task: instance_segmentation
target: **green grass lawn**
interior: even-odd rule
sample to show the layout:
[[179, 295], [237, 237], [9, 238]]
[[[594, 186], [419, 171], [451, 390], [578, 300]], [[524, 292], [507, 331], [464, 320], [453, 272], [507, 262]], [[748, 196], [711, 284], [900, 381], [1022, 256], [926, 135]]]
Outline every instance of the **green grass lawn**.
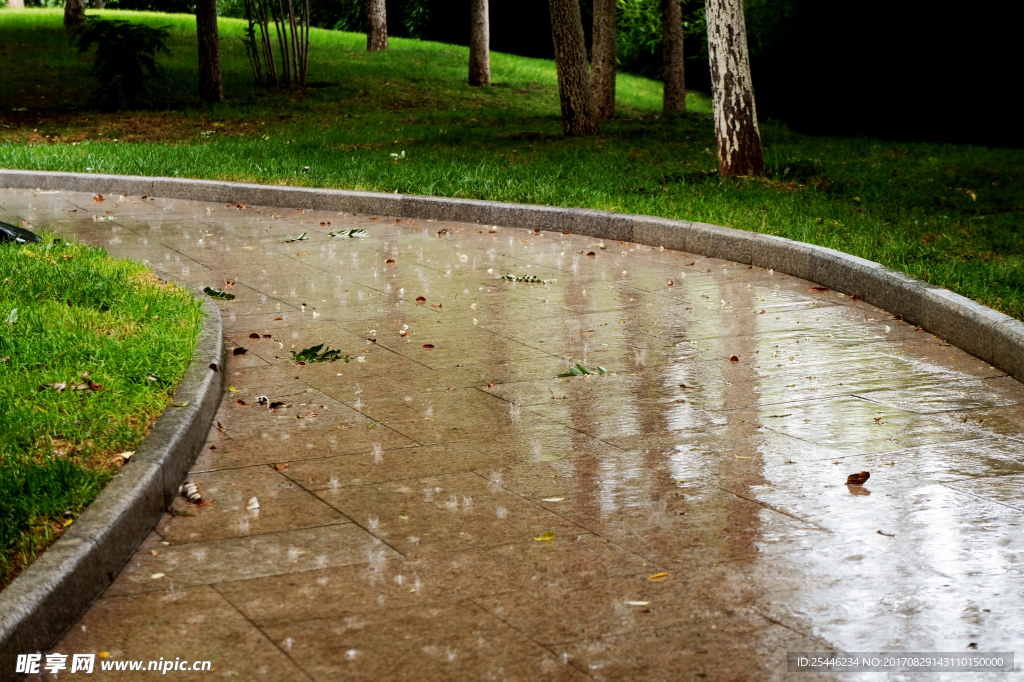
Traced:
[[[242, 21], [221, 19], [226, 104], [208, 108], [198, 106], [193, 17], [115, 11], [102, 14], [172, 28], [171, 55], [163, 58], [166, 80], [151, 95], [148, 110], [102, 114], [103, 96], [93, 99], [88, 61], [67, 45], [59, 10], [0, 11], [0, 52], [8, 71], [0, 86], [0, 165], [15, 168], [177, 176], [436, 195], [594, 208], [695, 220], [773, 234], [831, 247], [888, 265], [1024, 319], [1024, 150], [939, 144], [901, 144], [876, 140], [812, 137], [769, 122], [761, 125], [769, 173], [768, 179], [719, 180], [707, 96], [691, 92], [689, 117], [672, 121], [660, 118], [661, 83], [620, 74], [617, 119], [604, 123], [602, 136], [570, 140], [561, 136], [555, 71], [551, 62], [496, 53], [491, 56], [494, 87], [479, 89], [465, 85], [467, 48], [394, 38], [387, 53], [366, 54], [363, 35], [313, 30], [309, 74], [314, 86], [305, 91], [256, 92], [241, 41]], [[405, 151], [398, 163], [389, 154]]]
[[137, 262], [112, 260], [104, 251], [44, 235], [41, 245], [0, 245], [0, 437], [0, 588], [5, 586], [72, 521], [122, 465], [114, 456], [134, 449], [163, 409], [190, 361], [202, 321], [202, 306], [185, 290], [158, 280], [149, 268]]

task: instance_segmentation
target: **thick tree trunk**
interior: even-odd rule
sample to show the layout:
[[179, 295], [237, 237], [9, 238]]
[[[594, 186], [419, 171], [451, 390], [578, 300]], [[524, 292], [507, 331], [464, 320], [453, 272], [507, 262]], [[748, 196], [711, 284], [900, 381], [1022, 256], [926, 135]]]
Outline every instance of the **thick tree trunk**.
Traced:
[[764, 175], [764, 164], [756, 113], [754, 95], [749, 64], [742, 0], [707, 0], [706, 9], [714, 115], [720, 176]]
[[662, 13], [664, 70], [663, 83], [664, 87], [663, 112], [666, 117], [686, 114], [684, 50], [682, 19], [682, 11], [680, 0], [662, 0]]
[[196, 0], [196, 15], [198, 46], [198, 64], [200, 97], [204, 102], [213, 103], [223, 101], [223, 92], [217, 21], [217, 0]]
[[8, 0], [8, 8], [13, 10], [14, 9], [24, 9], [24, 0]]
[[613, 118], [615, 113], [617, 42], [617, 14], [616, 0], [594, 0], [593, 13], [593, 40], [591, 66], [591, 84], [599, 118], [603, 120]]
[[590, 83], [582, 22], [578, 0], [549, 0], [555, 57], [561, 106], [563, 131], [567, 135], [576, 136], [600, 133], [598, 116]]
[[367, 50], [371, 51], [388, 50], [388, 40], [386, 10], [386, 5], [385, 0], [367, 0]]
[[74, 29], [85, 23], [85, 0], [67, 0], [64, 13], [64, 26], [68, 29]]
[[471, 18], [469, 56], [469, 71], [468, 82], [472, 86], [490, 85], [489, 48], [489, 11], [488, 0], [471, 0]]

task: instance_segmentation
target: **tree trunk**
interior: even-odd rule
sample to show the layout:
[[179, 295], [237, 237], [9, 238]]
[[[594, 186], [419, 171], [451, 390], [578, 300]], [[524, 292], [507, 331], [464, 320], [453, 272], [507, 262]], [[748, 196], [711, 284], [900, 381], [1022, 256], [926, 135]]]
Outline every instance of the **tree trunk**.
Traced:
[[684, 50], [682, 19], [682, 11], [680, 0], [662, 0], [662, 11], [664, 70], [663, 83], [664, 87], [663, 114], [668, 117], [685, 114], [686, 106]]
[[388, 50], [388, 45], [387, 23], [386, 12], [386, 5], [385, 0], [367, 0], [367, 50], [371, 51]]
[[747, 47], [742, 0], [707, 0], [706, 11], [715, 127], [720, 175], [724, 177], [740, 175], [764, 175], [763, 153], [759, 134]]
[[24, 0], [8, 0], [8, 8], [13, 10], [14, 9], [24, 9]]
[[64, 25], [66, 29], [75, 29], [85, 23], [85, 0], [67, 0], [64, 13]]
[[471, 18], [469, 56], [469, 71], [468, 82], [472, 86], [490, 85], [489, 48], [489, 13], [488, 0], [471, 0]]
[[92, 7], [95, 9], [100, 10], [104, 9], [105, 5], [105, 0], [92, 0]]
[[219, 45], [219, 38], [217, 24], [217, 0], [196, 0], [196, 15], [198, 46], [198, 61], [200, 97], [204, 102], [213, 103], [223, 101], [223, 92]]
[[563, 130], [566, 135], [576, 136], [600, 133], [599, 121], [590, 82], [579, 0], [549, 0], [556, 67], [559, 87]]
[[591, 66], [591, 84], [598, 115], [601, 120], [613, 118], [615, 113], [617, 42], [617, 11], [616, 0], [594, 0], [593, 13], [593, 40]]

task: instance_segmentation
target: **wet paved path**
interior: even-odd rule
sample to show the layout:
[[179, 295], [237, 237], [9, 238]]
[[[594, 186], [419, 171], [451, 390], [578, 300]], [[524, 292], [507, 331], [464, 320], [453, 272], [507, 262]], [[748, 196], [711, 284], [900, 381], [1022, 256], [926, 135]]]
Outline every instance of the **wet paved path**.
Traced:
[[[237, 294], [221, 305], [229, 348], [227, 378], [231, 385], [191, 477], [213, 506], [173, 505], [189, 516], [166, 516], [103, 596], [54, 648], [61, 653], [107, 652], [114, 659], [209, 658], [219, 675], [248, 680], [517, 679], [599, 680], [764, 679], [785, 677], [786, 650], [1024, 651], [1024, 386], [982, 362], [861, 301], [778, 273], [687, 254], [557, 233], [368, 216], [112, 196], [99, 204], [89, 194], [0, 191], [0, 219], [79, 237], [120, 257], [146, 259], [162, 276]], [[352, 356], [354, 361], [295, 366], [288, 352], [323, 343]], [[557, 378], [570, 359], [611, 370], [604, 376]], [[848, 473], [871, 472], [864, 488], [845, 486]], [[330, 237], [330, 230], [364, 229], [369, 238]], [[256, 404], [258, 395], [285, 404], [273, 411]], [[506, 272], [548, 283], [504, 282]], [[281, 243], [306, 231], [307, 241]]]

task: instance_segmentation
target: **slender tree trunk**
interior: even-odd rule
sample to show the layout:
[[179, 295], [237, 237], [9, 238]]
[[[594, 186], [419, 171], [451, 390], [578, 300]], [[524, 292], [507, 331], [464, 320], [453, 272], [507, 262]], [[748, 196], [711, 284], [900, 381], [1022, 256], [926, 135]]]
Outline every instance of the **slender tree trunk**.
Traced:
[[682, 20], [682, 11], [680, 0], [662, 0], [664, 73], [663, 80], [664, 89], [663, 112], [666, 117], [685, 114], [686, 110], [684, 47]]
[[288, 87], [291, 83], [291, 76], [289, 54], [289, 38], [287, 26], [287, 18], [284, 11], [284, 6], [282, 0], [278, 0], [277, 7], [279, 17], [275, 17], [275, 24], [278, 29], [279, 41], [281, 50], [282, 72], [282, 84]]
[[756, 113], [754, 95], [749, 64], [742, 0], [707, 0], [706, 9], [714, 115], [720, 176], [764, 175], [764, 163]]
[[388, 50], [388, 40], [386, 10], [386, 5], [385, 0], [367, 0], [367, 50], [371, 51]]
[[599, 119], [612, 119], [615, 113], [617, 42], [617, 11], [616, 0], [594, 0], [593, 15], [593, 40], [591, 66], [591, 83]]
[[64, 13], [64, 25], [66, 29], [74, 29], [85, 23], [85, 0], [67, 0]]
[[95, 9], [100, 10], [104, 9], [105, 5], [105, 0], [92, 0], [92, 7]]
[[8, 8], [13, 10], [16, 9], [24, 9], [24, 0], [8, 0]]
[[210, 103], [223, 101], [223, 92], [219, 45], [219, 38], [217, 24], [217, 0], [196, 0], [196, 15], [198, 46], [198, 57], [200, 96], [203, 101]]
[[472, 86], [490, 85], [489, 48], [489, 11], [488, 0], [471, 0], [471, 18], [469, 54], [469, 73], [468, 82]]
[[310, 30], [310, 17], [309, 0], [303, 0], [303, 8], [304, 14], [303, 18], [304, 32], [304, 44], [302, 62], [301, 67], [300, 84], [305, 87], [308, 71], [308, 62]]
[[561, 106], [563, 131], [566, 135], [577, 136], [600, 133], [599, 121], [590, 82], [579, 0], [549, 0], [555, 57]]
[[295, 17], [293, 0], [288, 0], [288, 9], [289, 13], [288, 20], [291, 32], [292, 43], [291, 46], [292, 70], [295, 75], [296, 84], [301, 84], [299, 81], [300, 68], [299, 63], [299, 51], [302, 47], [301, 42], [301, 36], [298, 32]]

